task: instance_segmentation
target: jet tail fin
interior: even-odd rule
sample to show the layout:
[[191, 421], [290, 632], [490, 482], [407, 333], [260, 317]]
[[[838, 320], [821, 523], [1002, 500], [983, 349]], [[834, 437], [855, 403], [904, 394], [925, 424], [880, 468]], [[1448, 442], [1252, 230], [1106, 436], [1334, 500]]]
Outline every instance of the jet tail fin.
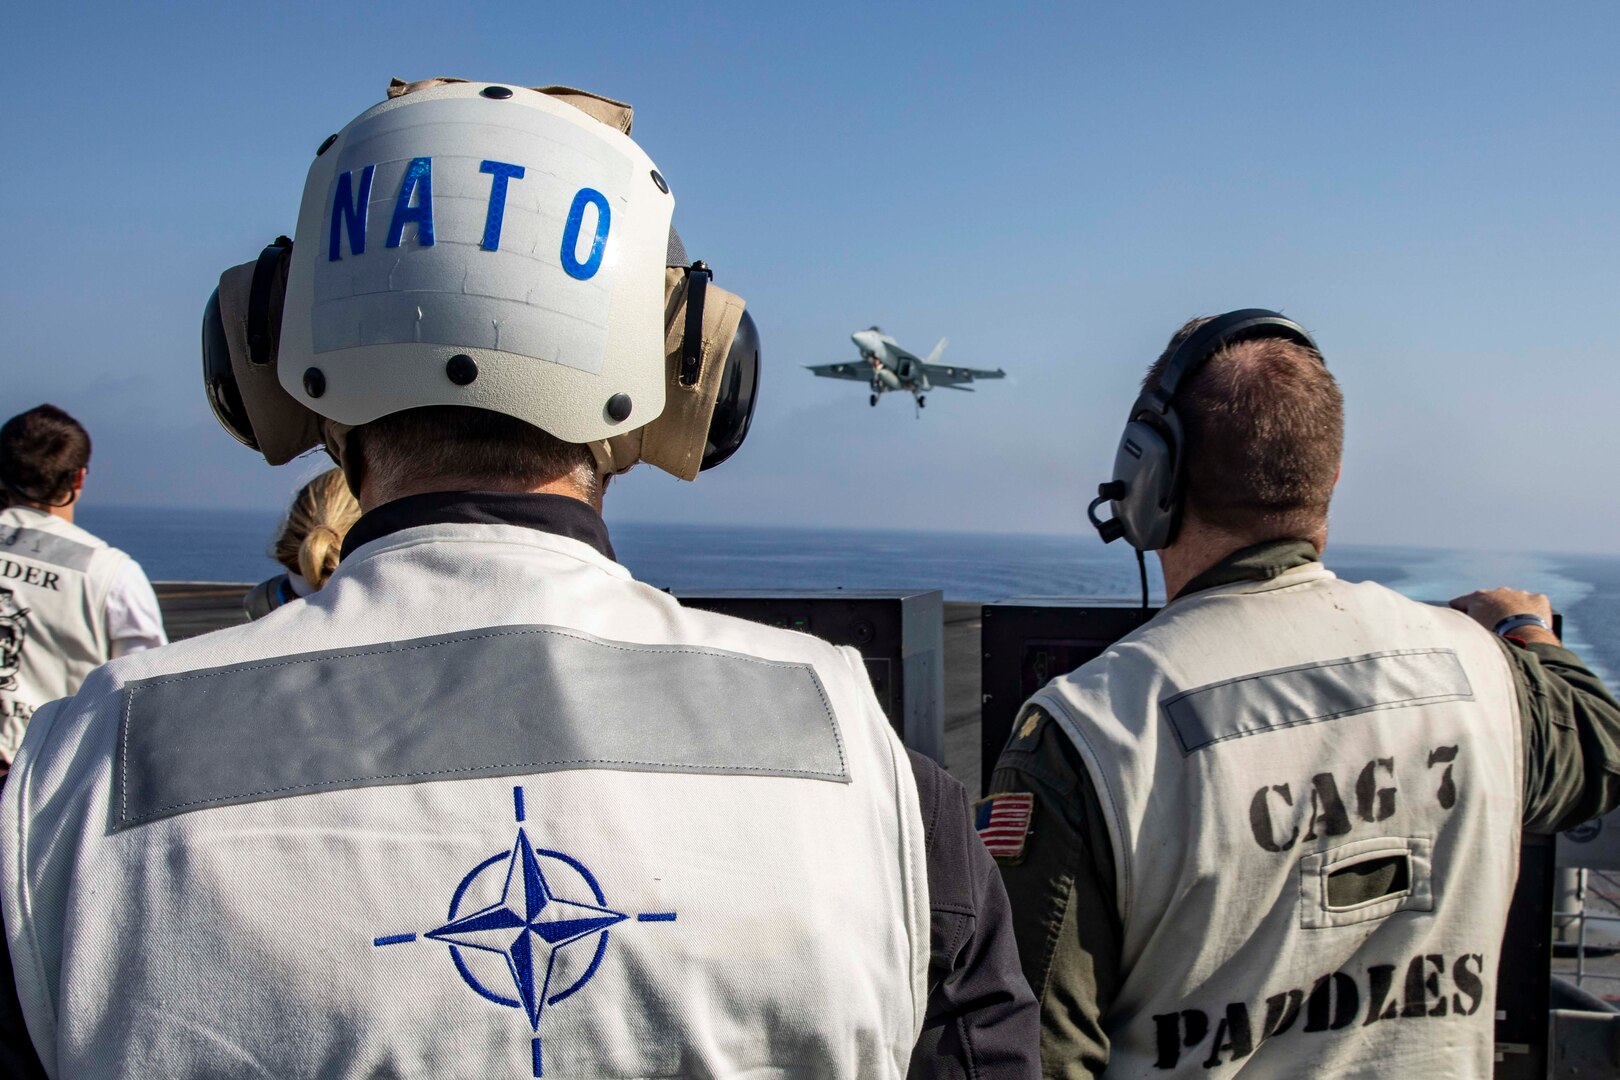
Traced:
[[924, 362], [928, 364], [936, 364], [948, 343], [948, 338], [942, 337]]

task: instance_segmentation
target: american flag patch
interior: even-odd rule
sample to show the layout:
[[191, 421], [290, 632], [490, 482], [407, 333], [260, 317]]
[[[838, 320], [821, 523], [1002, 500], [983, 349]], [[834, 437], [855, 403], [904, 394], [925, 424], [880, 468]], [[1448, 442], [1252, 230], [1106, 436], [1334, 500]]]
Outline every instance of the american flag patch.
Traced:
[[975, 826], [980, 839], [992, 856], [1006, 859], [1017, 858], [1022, 855], [1032, 819], [1034, 797], [1032, 793], [1024, 792], [993, 795], [975, 803]]

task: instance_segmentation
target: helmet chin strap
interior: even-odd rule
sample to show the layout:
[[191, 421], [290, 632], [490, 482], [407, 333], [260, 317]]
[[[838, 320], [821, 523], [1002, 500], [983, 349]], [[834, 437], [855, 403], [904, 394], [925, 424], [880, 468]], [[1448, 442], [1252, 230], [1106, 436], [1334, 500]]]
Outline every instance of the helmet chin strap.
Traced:
[[[602, 482], [614, 475], [627, 471], [639, 460], [639, 444], [640, 428], [634, 432], [608, 440], [598, 440], [586, 444], [592, 454], [598, 479]], [[636, 445], [632, 446], [626, 445], [633, 438]], [[628, 461], [621, 463], [620, 459], [628, 457]], [[620, 453], [615, 454], [615, 447], [619, 447]]]
[[360, 455], [347, 453], [350, 433], [355, 429], [350, 425], [346, 425], [321, 417], [319, 424], [324, 449], [333, 462], [342, 470], [349, 490], [357, 500], [360, 496], [362, 473]]

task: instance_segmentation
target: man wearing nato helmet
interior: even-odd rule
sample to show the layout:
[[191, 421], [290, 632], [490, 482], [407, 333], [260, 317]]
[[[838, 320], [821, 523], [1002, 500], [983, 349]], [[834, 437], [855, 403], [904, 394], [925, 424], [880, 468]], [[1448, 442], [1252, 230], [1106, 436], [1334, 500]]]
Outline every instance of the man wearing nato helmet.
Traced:
[[[1027, 704], [993, 775], [991, 809], [1003, 826], [993, 845], [1010, 893], [1025, 971], [1042, 1002], [1043, 1069], [1047, 1076], [1488, 1077], [1492, 1070], [1495, 980], [1522, 830], [1553, 832], [1606, 812], [1620, 802], [1620, 704], [1551, 631], [1547, 598], [1506, 588], [1473, 593], [1444, 608], [1416, 603], [1376, 584], [1341, 582], [1322, 565], [1329, 499], [1338, 475], [1343, 427], [1341, 394], [1302, 327], [1272, 312], [1251, 309], [1186, 324], [1149, 372], [1092, 515], [1105, 537], [1159, 552], [1169, 604], [1099, 658], [1052, 682]], [[1115, 517], [1098, 522], [1096, 508], [1108, 501]]]
[[364, 510], [325, 589], [260, 621], [101, 668], [76, 698], [37, 713], [0, 809], [5, 924], [26, 1030], [49, 1075], [515, 1077], [1033, 1075], [1038, 1015], [1020, 970], [998, 873], [970, 827], [961, 788], [899, 745], [854, 654], [805, 636], [686, 609], [616, 564], [599, 511], [607, 478], [643, 460], [687, 479], [732, 453], [747, 431], [757, 376], [757, 341], [741, 299], [720, 289], [672, 243], [670, 186], [630, 137], [630, 107], [577, 91], [436, 80], [403, 85], [322, 145], [309, 173], [296, 234], [224, 276], [205, 316], [205, 374], [219, 419], [274, 464], [323, 444], [351, 478]]

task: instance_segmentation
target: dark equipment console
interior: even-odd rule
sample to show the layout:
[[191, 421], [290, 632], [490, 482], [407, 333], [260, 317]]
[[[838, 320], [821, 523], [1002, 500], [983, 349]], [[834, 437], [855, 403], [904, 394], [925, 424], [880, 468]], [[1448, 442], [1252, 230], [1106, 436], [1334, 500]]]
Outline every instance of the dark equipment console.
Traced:
[[837, 645], [854, 647], [861, 655], [880, 705], [904, 744], [944, 766], [943, 595], [939, 590], [919, 591], [841, 590], [790, 594], [739, 590], [719, 590], [700, 593], [676, 593], [683, 605], [810, 634]]
[[[1041, 597], [1012, 599], [982, 607], [981, 787], [986, 795], [998, 756], [1007, 742], [1023, 702], [1053, 678], [1066, 673], [1102, 654], [1113, 642], [1146, 622], [1157, 610], [1115, 599]], [[1540, 1080], [1547, 1075], [1555, 848], [1550, 837], [1522, 836], [1520, 870], [1503, 937], [1496, 983], [1496, 1061], [1494, 1075], [1498, 1080]], [[1555, 615], [1554, 632], [1560, 634], [1562, 620]]]
[[1114, 642], [1144, 623], [1157, 611], [1121, 600], [1075, 597], [1014, 598], [982, 607], [981, 615], [982, 691], [981, 720], [981, 794], [987, 794], [997, 759], [1008, 740], [1022, 704], [1054, 677], [1067, 673], [1100, 655]]

